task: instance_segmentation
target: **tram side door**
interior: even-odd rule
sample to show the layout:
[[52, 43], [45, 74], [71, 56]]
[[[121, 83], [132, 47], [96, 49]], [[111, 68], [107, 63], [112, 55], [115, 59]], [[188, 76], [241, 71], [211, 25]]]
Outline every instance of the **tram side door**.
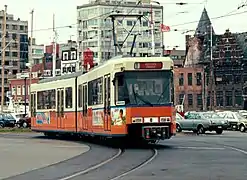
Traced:
[[88, 92], [87, 88], [88, 89], [86, 82], [84, 85], [83, 83], [83, 109], [82, 116], [83, 116], [82, 118], [83, 130], [87, 130], [88, 128], [88, 120], [89, 116], [88, 118], [87, 107], [88, 109], [87, 105], [88, 99], [88, 95], [87, 90]]
[[31, 120], [31, 125], [34, 126], [34, 121], [36, 118], [36, 93], [31, 93], [31, 116], [32, 122]]
[[111, 111], [110, 107], [111, 97], [110, 80], [110, 75], [106, 75], [105, 77], [104, 75], [104, 90], [105, 94], [104, 103], [104, 130], [106, 131], [110, 131], [111, 129]]
[[62, 128], [64, 127], [63, 123], [64, 111], [64, 90], [63, 88], [61, 89], [57, 89], [57, 128], [61, 129]]

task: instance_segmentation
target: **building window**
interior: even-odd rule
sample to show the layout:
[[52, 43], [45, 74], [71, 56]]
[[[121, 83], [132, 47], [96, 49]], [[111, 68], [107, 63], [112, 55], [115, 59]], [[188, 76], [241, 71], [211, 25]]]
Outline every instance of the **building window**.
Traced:
[[209, 90], [207, 98], [207, 107], [209, 107], [211, 105], [210, 100], [211, 102], [210, 98], [211, 100], [211, 92]]
[[216, 102], [217, 104], [215, 105], [219, 106], [223, 106], [223, 92], [221, 91], [217, 91], [216, 94]]
[[98, 78], [98, 79], [91, 81], [88, 83], [88, 104], [91, 105], [95, 105], [102, 104], [103, 102], [103, 78]]
[[23, 85], [22, 88], [22, 95], [25, 95], [25, 85]]
[[193, 106], [193, 95], [192, 94], [188, 94], [188, 104], [189, 106]]
[[13, 91], [10, 93], [13, 93], [11, 94], [15, 96], [16, 94], [16, 88], [17, 87], [13, 86], [11, 91]]
[[180, 73], [179, 80], [179, 86], [183, 86], [184, 84], [184, 74], [182, 73]]
[[196, 73], [196, 84], [197, 86], [201, 86], [202, 84], [202, 77], [201, 73]]
[[192, 79], [193, 81], [192, 77], [192, 73], [188, 73], [188, 85], [191, 86], [192, 86]]
[[17, 95], [21, 95], [21, 86], [17, 86]]
[[184, 94], [179, 94], [179, 105], [182, 105], [184, 100]]
[[236, 90], [235, 93], [235, 105], [240, 106], [242, 105], [242, 91], [238, 90]]
[[133, 22], [128, 20], [127, 22], [127, 26], [132, 26], [133, 24]]
[[148, 25], [148, 21], [143, 21], [143, 26], [147, 27]]
[[232, 102], [233, 104], [232, 99], [232, 91], [226, 91], [226, 97], [225, 95], [226, 99], [226, 106], [232, 106]]
[[200, 106], [202, 105], [202, 94], [197, 94], [197, 105]]
[[83, 103], [82, 96], [82, 85], [79, 85], [78, 90], [78, 104], [79, 108], [81, 108]]
[[66, 108], [72, 108], [72, 87], [69, 87], [65, 88], [65, 104]]
[[56, 109], [56, 93], [55, 89], [51, 89], [53, 90], [49, 90], [37, 92], [37, 109]]

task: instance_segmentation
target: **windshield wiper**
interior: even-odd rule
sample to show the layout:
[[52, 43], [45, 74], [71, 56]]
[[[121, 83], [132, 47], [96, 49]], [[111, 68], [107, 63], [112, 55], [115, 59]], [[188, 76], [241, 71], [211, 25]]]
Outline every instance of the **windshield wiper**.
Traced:
[[140, 99], [141, 101], [148, 105], [152, 106], [154, 105], [150, 102], [146, 100], [145, 100], [140, 96], [138, 95], [140, 94], [136, 94], [134, 90], [134, 86], [132, 84], [132, 88], [133, 94], [137, 105], [137, 101], [136, 98]]
[[166, 90], [170, 83], [169, 84], [169, 80], [168, 83], [165, 87], [164, 90], [161, 95], [160, 95], [158, 100], [156, 104], [158, 104], [164, 94], [165, 94]]

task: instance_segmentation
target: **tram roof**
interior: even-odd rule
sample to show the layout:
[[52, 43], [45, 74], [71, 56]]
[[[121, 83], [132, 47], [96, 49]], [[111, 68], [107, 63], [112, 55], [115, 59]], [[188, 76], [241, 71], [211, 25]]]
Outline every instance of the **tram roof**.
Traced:
[[[39, 84], [55, 81], [66, 79], [74, 78], [87, 73], [83, 72], [84, 71], [78, 71], [80, 72], [76, 72], [71, 74], [67, 74], [60, 76], [52, 77], [50, 78], [42, 79], [37, 83]], [[116, 60], [121, 60], [133, 58], [148, 58], [146, 57], [134, 57], [123, 55], [119, 55], [121, 56], [116, 56], [106, 61], [101, 64], [98, 64], [100, 65], [94, 67], [91, 71], [102, 66], [106, 65], [106, 64], [114, 62]], [[164, 58], [168, 58], [172, 61], [173, 60], [169, 57], [162, 57]], [[160, 56], [153, 56], [151, 57], [156, 57], [156, 58]]]

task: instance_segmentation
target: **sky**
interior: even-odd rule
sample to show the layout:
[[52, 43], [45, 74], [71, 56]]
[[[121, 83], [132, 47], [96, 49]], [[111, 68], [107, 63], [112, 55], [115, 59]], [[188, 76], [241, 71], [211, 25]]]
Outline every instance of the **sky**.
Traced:
[[[188, 22], [195, 21], [199, 21], [203, 8], [206, 7], [210, 18], [227, 14], [231, 12], [236, 13], [244, 12], [242, 14], [234, 15], [212, 20], [213, 26], [216, 33], [219, 34], [223, 33], [229, 28], [231, 32], [243, 32], [247, 31], [247, 24], [245, 20], [247, 16], [247, 6], [237, 10], [238, 7], [246, 1], [244, 0], [207, 0], [207, 2], [202, 0], [155, 0], [160, 2], [164, 7], [164, 24], [170, 26], [171, 32], [164, 32], [164, 42], [166, 46], [166, 49], [170, 49], [178, 45], [177, 49], [185, 49], [185, 34], [181, 34], [187, 30], [195, 30], [197, 26], [197, 23], [185, 24]], [[4, 9], [4, 5], [8, 5], [8, 13], [15, 15], [15, 19], [19, 18], [22, 20], [29, 20], [29, 30], [30, 28], [31, 17], [30, 13], [33, 8], [34, 10], [34, 36], [38, 44], [49, 44], [52, 40], [52, 34], [53, 14], [55, 14], [55, 23], [56, 27], [62, 27], [77, 24], [76, 15], [77, 17], [76, 7], [79, 5], [87, 4], [89, 0], [70, 0], [72, 1], [64, 0], [0, 0], [0, 10]], [[66, 42], [68, 39], [76, 40], [76, 25], [71, 28], [61, 28], [57, 29], [59, 35], [58, 39], [58, 43]], [[189, 4], [181, 6], [176, 5], [176, 2], [184, 2]], [[183, 23], [186, 25], [178, 25]], [[175, 29], [179, 31], [172, 31]]]

